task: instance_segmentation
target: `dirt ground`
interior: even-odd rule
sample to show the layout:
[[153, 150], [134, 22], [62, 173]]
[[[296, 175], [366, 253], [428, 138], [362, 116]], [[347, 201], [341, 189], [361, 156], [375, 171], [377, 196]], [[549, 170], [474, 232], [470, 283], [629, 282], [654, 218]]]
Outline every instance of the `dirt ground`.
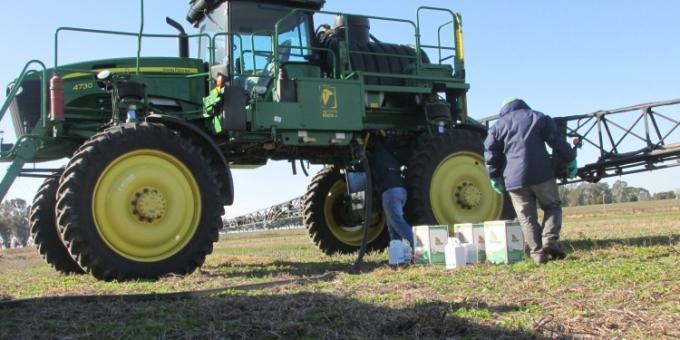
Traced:
[[[370, 254], [361, 274], [350, 274], [346, 271], [354, 256], [326, 257], [315, 249], [304, 230], [228, 235], [221, 240], [200, 270], [186, 277], [166, 277], [156, 281], [100, 282], [87, 275], [59, 275], [43, 262], [34, 249], [0, 251], [0, 296], [6, 299], [38, 298], [34, 301], [12, 306], [0, 306], [0, 338], [91, 337], [120, 338], [342, 338], [676, 338], [680, 335], [680, 201], [670, 200], [565, 209], [562, 245], [569, 253], [567, 259], [536, 267], [528, 260], [510, 265], [479, 265], [453, 270], [436, 267], [414, 266], [395, 270], [386, 265], [386, 254]], [[180, 299], [157, 298], [137, 302], [113, 297], [105, 297], [80, 301], [53, 301], [53, 296], [159, 293], [222, 287], [304, 277], [334, 272], [330, 279], [251, 290], [232, 289], [206, 296]]]

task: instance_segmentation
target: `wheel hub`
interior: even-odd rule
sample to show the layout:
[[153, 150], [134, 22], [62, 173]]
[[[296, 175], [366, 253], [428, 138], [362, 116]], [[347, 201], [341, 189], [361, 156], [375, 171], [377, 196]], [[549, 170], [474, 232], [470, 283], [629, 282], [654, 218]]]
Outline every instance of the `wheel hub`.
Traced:
[[133, 213], [140, 221], [145, 222], [152, 223], [161, 219], [165, 216], [167, 204], [166, 200], [162, 192], [155, 188], [151, 187], [144, 187], [135, 192], [130, 202], [133, 210]]
[[465, 209], [472, 209], [480, 205], [482, 199], [482, 195], [481, 191], [477, 186], [472, 183], [467, 181], [463, 181], [456, 187], [455, 192], [455, 200], [457, 204], [461, 207]]
[[[347, 245], [356, 246], [360, 245], [363, 237], [362, 226], [362, 217], [358, 216], [352, 208], [351, 197], [348, 197], [346, 193], [347, 188], [344, 181], [338, 180], [329, 188], [323, 203], [323, 211], [325, 223], [330, 231], [337, 240]], [[371, 216], [368, 238], [368, 243], [372, 242], [379, 237], [385, 226], [385, 218], [383, 214], [375, 213]]]

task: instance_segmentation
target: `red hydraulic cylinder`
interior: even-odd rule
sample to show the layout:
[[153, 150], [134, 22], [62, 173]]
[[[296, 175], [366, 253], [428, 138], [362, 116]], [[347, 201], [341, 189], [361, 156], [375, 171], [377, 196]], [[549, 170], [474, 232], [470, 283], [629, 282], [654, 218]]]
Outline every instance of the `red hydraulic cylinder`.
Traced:
[[54, 75], [50, 80], [50, 109], [51, 107], [50, 116], [51, 120], [64, 120], [64, 85], [63, 80], [59, 75]]

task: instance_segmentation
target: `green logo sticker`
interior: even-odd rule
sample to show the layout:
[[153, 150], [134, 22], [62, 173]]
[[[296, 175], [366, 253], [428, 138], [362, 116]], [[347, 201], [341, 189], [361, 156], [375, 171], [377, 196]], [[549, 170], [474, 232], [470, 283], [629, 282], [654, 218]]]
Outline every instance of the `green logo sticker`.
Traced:
[[325, 85], [320, 85], [320, 95], [321, 113], [323, 118], [336, 118], [338, 110], [336, 91], [336, 87]]

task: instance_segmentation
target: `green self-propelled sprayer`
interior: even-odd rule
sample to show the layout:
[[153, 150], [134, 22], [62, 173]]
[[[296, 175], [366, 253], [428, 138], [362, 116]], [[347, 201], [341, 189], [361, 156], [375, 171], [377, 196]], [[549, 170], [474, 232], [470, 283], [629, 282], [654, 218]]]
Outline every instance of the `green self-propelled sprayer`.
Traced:
[[[406, 212], [412, 224], [446, 224], [501, 219], [513, 214], [506, 199], [492, 191], [484, 169], [482, 141], [487, 129], [468, 117], [461, 16], [445, 8], [419, 7], [415, 21], [321, 11], [324, 0], [193, 0], [187, 18], [200, 32], [188, 35], [176, 21], [167, 21], [181, 32], [175, 35], [118, 32], [60, 27], [55, 34], [55, 66], [47, 69], [41, 61], [31, 61], [7, 89], [7, 99], [0, 114], [10, 110], [17, 138], [15, 145], [2, 145], [1, 161], [12, 162], [0, 185], [3, 198], [16, 176], [43, 176], [45, 181], [34, 199], [30, 222], [35, 241], [48, 263], [61, 272], [88, 272], [100, 279], [154, 278], [169, 273], [186, 274], [202, 264], [217, 240], [224, 208], [234, 201], [231, 168], [250, 168], [265, 165], [269, 159], [327, 165], [312, 179], [304, 201], [304, 222], [314, 243], [326, 254], [355, 252], [363, 241], [362, 216], [347, 189], [345, 173], [362, 169], [358, 155], [371, 133], [381, 133], [405, 167], [409, 199]], [[178, 39], [180, 55], [171, 57], [139, 57], [90, 61], [64, 65], [58, 64], [58, 42], [64, 33], [136, 36], [141, 50], [141, 38]], [[389, 239], [383, 213], [375, 208], [366, 234], [367, 250], [384, 250]], [[386, 42], [371, 34], [370, 26], [384, 23], [400, 25], [403, 37], [412, 37], [407, 45]], [[447, 18], [429, 30], [437, 33], [426, 42], [421, 30], [422, 18], [433, 14]], [[63, 169], [24, 169], [24, 164], [66, 158], [70, 159]], [[197, 58], [189, 57], [189, 40], [198, 42]], [[334, 25], [314, 22], [324, 17], [334, 19]]]

